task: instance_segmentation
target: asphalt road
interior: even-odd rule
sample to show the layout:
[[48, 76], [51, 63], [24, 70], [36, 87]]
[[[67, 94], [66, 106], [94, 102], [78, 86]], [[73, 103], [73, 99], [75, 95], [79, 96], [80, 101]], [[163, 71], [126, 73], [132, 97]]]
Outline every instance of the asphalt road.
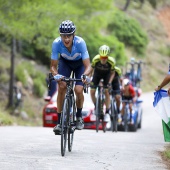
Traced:
[[147, 94], [143, 94], [143, 117], [142, 128], [136, 132], [121, 132], [113, 133], [108, 130], [105, 134], [100, 130], [98, 134], [93, 130], [83, 130], [75, 132], [75, 138], [72, 152], [67, 151], [64, 157], [61, 156], [60, 149], [60, 136], [55, 136], [52, 131], [52, 128], [34, 127], [23, 127], [19, 126], [9, 127], [0, 127], [0, 170], [71, 170], [75, 169], [82, 170], [153, 170], [165, 170], [166, 166], [164, 165], [158, 152], [163, 150], [167, 143], [164, 142], [161, 120], [159, 116], [155, 112], [152, 106], [153, 98], [153, 93], [149, 93]]

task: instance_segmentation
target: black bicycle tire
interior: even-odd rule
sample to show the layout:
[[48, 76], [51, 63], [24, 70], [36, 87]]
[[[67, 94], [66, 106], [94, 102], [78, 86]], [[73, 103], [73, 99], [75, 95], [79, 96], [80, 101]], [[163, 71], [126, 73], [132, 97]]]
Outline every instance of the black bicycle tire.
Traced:
[[96, 104], [96, 108], [95, 112], [96, 116], [96, 131], [97, 133], [99, 129], [100, 119], [100, 112], [101, 114], [100, 107], [100, 99], [101, 98], [97, 97]]
[[72, 97], [72, 105], [73, 109], [71, 110], [73, 110], [72, 115], [72, 120], [70, 120], [70, 124], [71, 123], [69, 128], [68, 135], [68, 151], [71, 152], [72, 151], [74, 136], [74, 130], [72, 133], [72, 124], [76, 123], [75, 122], [76, 110], [75, 100], [73, 95]]
[[128, 110], [129, 109], [125, 108], [124, 119], [124, 131], [127, 132], [128, 130]]
[[67, 142], [67, 137], [68, 129], [67, 124], [68, 126], [68, 120], [69, 104], [69, 99], [65, 98], [64, 100], [63, 109], [61, 123], [61, 155], [64, 156], [65, 154]]
[[114, 131], [117, 132], [118, 126], [118, 113], [116, 105], [115, 107], [115, 102], [114, 104]]
[[114, 107], [114, 100], [112, 98], [111, 103], [111, 131], [114, 132], [115, 130], [115, 115], [114, 110], [115, 112]]
[[108, 123], [104, 122], [104, 119], [102, 119], [102, 129], [105, 134], [106, 130], [106, 124]]
[[[106, 131], [106, 124], [108, 124], [104, 121], [104, 117], [103, 116], [102, 123], [102, 129], [105, 134]], [[100, 102], [101, 106], [105, 105], [104, 104], [104, 100], [102, 100], [101, 104]], [[105, 115], [102, 113], [102, 110], [100, 110], [100, 114], [101, 114]], [[103, 108], [103, 107], [99, 107], [102, 108]], [[102, 98], [103, 99], [103, 95]]]

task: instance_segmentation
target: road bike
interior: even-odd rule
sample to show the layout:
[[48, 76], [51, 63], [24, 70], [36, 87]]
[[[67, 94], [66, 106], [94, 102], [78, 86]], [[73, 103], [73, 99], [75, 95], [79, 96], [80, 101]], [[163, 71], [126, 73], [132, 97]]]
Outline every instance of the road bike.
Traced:
[[[73, 144], [74, 134], [76, 127], [76, 105], [74, 91], [73, 89], [75, 82], [80, 81], [82, 81], [82, 79], [70, 78], [65, 77], [60, 80], [66, 82], [66, 92], [63, 104], [63, 107], [61, 117], [61, 155], [64, 156], [65, 154], [67, 143], [67, 138], [68, 140], [68, 151], [71, 152], [72, 150]], [[88, 86], [85, 83], [84, 85], [84, 91], [86, 94]]]
[[[126, 71], [125, 76], [129, 79], [131, 80], [133, 86], [136, 87], [140, 87], [140, 83], [142, 80], [142, 65], [145, 65], [145, 62], [141, 61], [135, 61], [134, 57], [133, 59], [132, 57], [131, 61], [126, 63]], [[130, 70], [129, 72], [127, 71], [129, 64], [130, 66]]]
[[132, 115], [130, 115], [129, 104], [133, 102], [132, 100], [122, 100], [122, 103], [125, 103], [125, 108], [123, 118], [124, 130], [125, 132], [129, 131], [129, 127], [130, 117], [132, 118]]
[[106, 122], [104, 122], [104, 107], [103, 109], [105, 98], [105, 94], [104, 94], [105, 92], [103, 82], [105, 80], [101, 79], [97, 88], [97, 93], [98, 91], [96, 101], [96, 107], [95, 111], [96, 117], [96, 132], [98, 132], [100, 123], [102, 124], [102, 128], [103, 132], [106, 132]]
[[111, 105], [110, 110], [111, 114], [110, 112], [111, 126], [111, 131], [114, 132], [114, 131], [117, 132], [118, 126], [118, 113], [116, 104], [116, 100], [115, 97], [118, 92], [120, 92], [120, 90], [113, 90], [112, 87], [109, 91], [110, 95], [110, 99], [111, 103], [110, 101]]

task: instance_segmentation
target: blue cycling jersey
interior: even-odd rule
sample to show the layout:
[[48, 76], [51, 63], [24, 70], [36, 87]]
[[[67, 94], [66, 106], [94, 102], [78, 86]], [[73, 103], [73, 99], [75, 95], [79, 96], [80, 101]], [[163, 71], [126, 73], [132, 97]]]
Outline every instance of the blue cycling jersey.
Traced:
[[78, 36], [74, 36], [72, 49], [71, 52], [71, 54], [68, 50], [64, 45], [62, 41], [61, 37], [56, 38], [53, 42], [52, 46], [52, 50], [51, 59], [54, 60], [58, 60], [59, 55], [67, 60], [72, 60], [72, 61], [81, 59], [83, 60], [89, 58], [89, 53], [88, 53], [85, 41], [80, 37]]

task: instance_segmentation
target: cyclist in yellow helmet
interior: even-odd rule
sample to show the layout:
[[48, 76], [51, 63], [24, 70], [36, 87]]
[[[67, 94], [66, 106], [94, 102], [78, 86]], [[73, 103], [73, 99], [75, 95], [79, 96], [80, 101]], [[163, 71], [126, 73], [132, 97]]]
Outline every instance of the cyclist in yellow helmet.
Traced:
[[108, 88], [109, 84], [110, 86], [112, 82], [115, 75], [115, 61], [113, 57], [109, 56], [110, 50], [109, 46], [105, 45], [102, 45], [99, 49], [99, 54], [96, 55], [93, 59], [91, 64], [92, 68], [93, 76], [92, 74], [91, 91], [90, 89], [91, 98], [95, 106], [96, 100], [95, 95], [96, 89], [99, 83], [100, 79], [103, 79], [104, 81], [105, 95], [105, 99], [106, 111], [105, 115], [102, 115], [101, 119], [105, 119], [103, 120], [107, 122], [110, 120], [109, 112], [110, 104], [110, 98]]

